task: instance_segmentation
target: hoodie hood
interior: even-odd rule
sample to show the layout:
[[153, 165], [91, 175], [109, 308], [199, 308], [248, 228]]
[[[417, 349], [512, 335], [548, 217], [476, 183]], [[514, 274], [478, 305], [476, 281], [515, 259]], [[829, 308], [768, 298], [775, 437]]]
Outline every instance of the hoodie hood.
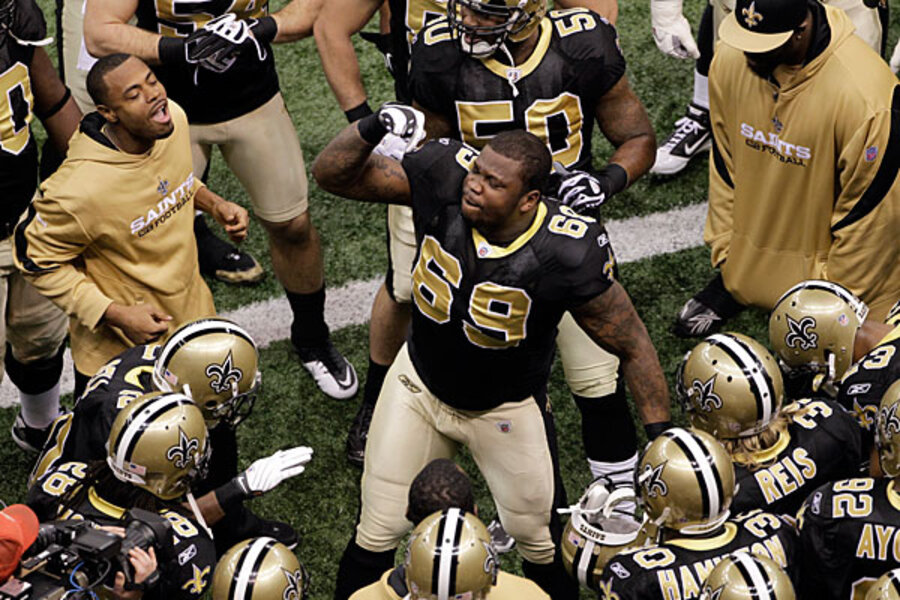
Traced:
[[821, 5], [810, 8], [816, 11], [814, 26], [817, 30], [811, 43], [810, 53], [813, 58], [797, 69], [792, 76], [784, 77], [784, 73], [792, 69], [780, 67], [775, 71], [775, 77], [780, 83], [780, 90], [782, 94], [786, 94], [801, 86], [811, 78], [826, 64], [837, 48], [843, 44], [854, 35], [855, 27], [844, 11], [830, 6]]
[[103, 132], [102, 129], [106, 122], [105, 118], [96, 111], [87, 114], [83, 117], [78, 130], [70, 140], [68, 156], [72, 162], [86, 161], [103, 163], [127, 168], [130, 164], [139, 168], [155, 153], [160, 151], [161, 144], [155, 143], [148, 152], [140, 154], [132, 154], [119, 150]]

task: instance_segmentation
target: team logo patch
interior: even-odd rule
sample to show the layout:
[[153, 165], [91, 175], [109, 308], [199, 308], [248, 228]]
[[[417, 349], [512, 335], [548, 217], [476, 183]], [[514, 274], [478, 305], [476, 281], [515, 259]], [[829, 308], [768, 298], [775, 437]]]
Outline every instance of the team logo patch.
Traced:
[[704, 589], [700, 597], [700, 600], [719, 600], [724, 592], [725, 587], [724, 585], [714, 590], [708, 587]]
[[506, 77], [509, 82], [515, 83], [521, 79], [522, 75], [522, 70], [518, 68], [507, 68], [506, 71]]
[[869, 146], [865, 151], [865, 158], [866, 162], [872, 162], [877, 159], [878, 154], [878, 150], [877, 146]]
[[783, 123], [779, 120], [777, 116], [774, 116], [772, 120], [773, 126], [776, 133], [781, 133], [783, 129]]
[[479, 258], [484, 258], [491, 254], [491, 248], [489, 244], [483, 241], [478, 244], [477, 253]]
[[701, 382], [698, 378], [691, 383], [692, 390], [698, 394], [698, 404], [701, 409], [706, 412], [712, 412], [712, 410], [721, 408], [723, 404], [721, 399], [714, 391], [714, 386], [717, 374], [714, 374], [710, 379], [705, 382]]
[[207, 578], [211, 568], [208, 566], [201, 570], [197, 566], [192, 564], [193, 573], [193, 577], [184, 584], [181, 589], [189, 591], [192, 595], [201, 595], [207, 584]]
[[511, 421], [505, 420], [504, 421], [500, 421], [496, 423], [498, 430], [502, 433], [507, 434], [511, 432], [512, 426]]
[[408, 376], [401, 374], [398, 378], [402, 385], [407, 388], [410, 392], [415, 393], [419, 393], [422, 391], [420, 387], [415, 384], [410, 380]]
[[160, 179], [158, 187], [157, 186], [156, 190], [159, 194], [164, 196], [169, 193], [169, 181]]
[[847, 389], [847, 394], [851, 396], [855, 396], [864, 394], [868, 392], [871, 388], [871, 383], [861, 383], [859, 384], [854, 384], [850, 385]]
[[893, 437], [893, 435], [900, 434], [900, 418], [898, 418], [896, 414], [898, 404], [893, 404], [882, 409], [881, 410], [879, 416], [880, 428], [885, 436], [888, 438]]
[[598, 598], [601, 598], [603, 600], [620, 600], [620, 596], [616, 593], [612, 591], [612, 586], [613, 582], [611, 578], [608, 582], [599, 582], [598, 594]]
[[666, 464], [664, 461], [657, 466], [645, 465], [642, 477], [643, 481], [642, 485], [646, 488], [648, 497], [653, 498], [667, 495], [668, 491], [666, 482], [661, 479], [662, 473]]
[[814, 318], [806, 316], [798, 321], [794, 320], [790, 315], [786, 315], [786, 319], [789, 329], [789, 331], [785, 338], [785, 343], [788, 348], [798, 348], [802, 351], [817, 347], [818, 335], [812, 329], [816, 326], [816, 322]]
[[193, 461], [194, 455], [199, 450], [199, 440], [196, 438], [189, 438], [179, 426], [179, 439], [178, 443], [167, 450], [166, 458], [174, 463], [176, 468], [181, 469], [185, 467], [189, 461]]
[[482, 543], [486, 551], [486, 556], [483, 565], [484, 573], [495, 573], [497, 569], [497, 558], [495, 550], [491, 544], [482, 541]]
[[625, 568], [620, 562], [615, 562], [610, 565], [610, 570], [617, 575], [620, 579], [628, 579], [631, 575], [627, 568]]
[[821, 511], [821, 504], [823, 496], [821, 492], [816, 492], [814, 495], [810, 504], [810, 511], [815, 514], [819, 514]]
[[298, 570], [292, 572], [282, 568], [287, 583], [283, 591], [282, 600], [300, 600], [302, 597], [302, 572]]
[[752, 28], [758, 25], [764, 19], [763, 15], [756, 11], [755, 6], [755, 2], [751, 2], [750, 6], [742, 10], [742, 15], [747, 28]]
[[242, 379], [243, 375], [242, 370], [233, 366], [233, 357], [230, 351], [222, 364], [213, 363], [207, 366], [205, 372], [206, 376], [210, 378], [209, 386], [216, 394], [231, 389], [232, 385], [236, 386]]
[[[874, 405], [860, 405], [859, 401], [854, 398], [853, 407], [853, 413], [860, 426], [867, 430], [871, 430], [876, 418], [878, 410], [878, 407]], [[870, 384], [863, 384], [867, 386]]]
[[178, 563], [181, 567], [197, 555], [197, 548], [195, 544], [191, 544], [190, 546], [180, 553], [178, 555]]

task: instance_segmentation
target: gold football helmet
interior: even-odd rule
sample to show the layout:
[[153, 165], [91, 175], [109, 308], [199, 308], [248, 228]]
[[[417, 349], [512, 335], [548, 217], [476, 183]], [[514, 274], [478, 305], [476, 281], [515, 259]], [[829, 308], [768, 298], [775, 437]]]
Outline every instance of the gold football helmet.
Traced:
[[791, 580], [782, 568], [769, 558], [742, 551], [727, 556], [721, 560], [708, 576], [701, 591], [700, 600], [753, 600], [765, 598], [771, 600], [794, 600], [796, 596]]
[[[524, 41], [536, 30], [547, 11], [547, 0], [448, 0], [447, 13], [451, 29], [463, 52], [478, 58], [485, 58], [494, 54], [508, 39], [514, 42]], [[472, 25], [464, 22], [463, 9], [469, 10], [493, 24], [487, 25]]]
[[172, 500], [190, 491], [190, 485], [193, 480], [204, 475], [210, 452], [207, 429], [201, 412], [191, 399], [181, 394], [156, 391], [140, 396], [119, 412], [112, 425], [107, 444], [107, 463], [118, 480], [132, 483], [162, 499]]
[[749, 337], [738, 333], [722, 333], [709, 336], [686, 354], [677, 372], [676, 391], [688, 414], [692, 426], [711, 434], [719, 439], [730, 439], [754, 435], [766, 429], [781, 409], [784, 392], [781, 372], [774, 358], [761, 344]]
[[482, 599], [496, 583], [498, 568], [497, 556], [491, 544], [491, 537], [483, 523], [473, 514], [457, 508], [451, 508], [433, 514], [425, 518], [412, 532], [406, 552], [405, 565], [407, 585], [412, 599], [433, 600], [455, 598], [463, 594], [471, 594], [472, 600]]
[[636, 500], [632, 485], [616, 486], [607, 478], [601, 477], [590, 484], [577, 504], [571, 506], [567, 509], [560, 509], [559, 513], [571, 513], [570, 518], [563, 532], [561, 544], [562, 561], [569, 574], [583, 586], [594, 591], [599, 591], [600, 576], [609, 560], [621, 550], [643, 544], [647, 539], [642, 526], [642, 520], [636, 517], [634, 505]]
[[735, 488], [735, 474], [731, 458], [725, 449], [714, 437], [704, 431], [673, 428], [664, 432], [649, 445], [642, 456], [636, 475], [640, 501], [650, 522], [658, 526], [678, 531], [688, 535], [698, 535], [713, 531], [728, 519]]
[[885, 391], [880, 404], [876, 420], [875, 440], [878, 450], [881, 467], [884, 473], [890, 477], [897, 477], [900, 473], [900, 380], [897, 380]]
[[212, 600], [304, 600], [308, 597], [309, 577], [305, 569], [291, 550], [274, 539], [267, 537], [246, 539], [227, 551], [219, 561], [215, 569], [212, 582]]
[[900, 600], [900, 569], [895, 569], [886, 573], [877, 579], [868, 590], [864, 600]]
[[777, 302], [770, 316], [769, 325], [770, 344], [786, 368], [813, 371], [816, 375], [814, 386], [834, 395], [834, 383], [840, 380], [852, 363], [855, 337], [869, 311], [865, 303], [839, 284], [821, 280], [806, 280], [792, 287]]
[[153, 382], [158, 390], [181, 392], [191, 397], [200, 408], [210, 428], [223, 421], [234, 427], [250, 414], [260, 387], [261, 375], [258, 369], [259, 357], [256, 344], [245, 330], [233, 322], [220, 318], [205, 318], [186, 323], [174, 332], [162, 347], [153, 367]]

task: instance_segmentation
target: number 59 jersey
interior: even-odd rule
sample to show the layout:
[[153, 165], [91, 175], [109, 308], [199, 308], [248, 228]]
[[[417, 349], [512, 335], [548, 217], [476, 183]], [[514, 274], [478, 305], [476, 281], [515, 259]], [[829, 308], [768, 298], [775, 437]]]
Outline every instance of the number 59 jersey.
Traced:
[[613, 284], [614, 259], [607, 234], [599, 223], [545, 198], [540, 201], [532, 225], [516, 239], [504, 246], [493, 245], [464, 219], [461, 206], [462, 184], [478, 153], [458, 141], [443, 139], [429, 142], [419, 151], [407, 154], [402, 164], [409, 178], [418, 251], [413, 271], [413, 321], [409, 341], [410, 358], [424, 383], [442, 401], [460, 410], [484, 410], [539, 394], [546, 386], [553, 355], [557, 326], [563, 313], [595, 298]]
[[620, 80], [625, 71], [625, 61], [619, 48], [615, 29], [605, 19], [585, 9], [553, 10], [540, 23], [536, 48], [524, 63], [511, 67], [497, 59], [503, 55], [500, 51], [486, 59], [476, 59], [462, 52], [446, 19], [434, 22], [420, 33], [412, 51], [408, 88], [413, 99], [424, 108], [445, 118], [457, 128], [454, 137], [480, 149], [491, 137], [505, 130], [526, 129], [543, 140], [551, 150], [554, 160], [568, 167], [583, 169], [591, 167], [591, 139], [596, 109], [599, 99]]

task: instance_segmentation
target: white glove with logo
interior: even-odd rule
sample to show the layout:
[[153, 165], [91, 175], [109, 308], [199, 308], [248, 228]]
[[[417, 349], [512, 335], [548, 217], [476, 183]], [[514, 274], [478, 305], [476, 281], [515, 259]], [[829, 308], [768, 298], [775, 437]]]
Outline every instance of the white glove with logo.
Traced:
[[408, 141], [392, 133], [388, 133], [373, 150], [372, 153], [388, 157], [398, 161], [402, 160], [408, 148]]
[[554, 171], [561, 176], [561, 182], [557, 191], [558, 198], [562, 204], [568, 206], [579, 214], [583, 214], [587, 211], [591, 211], [602, 205], [607, 199], [607, 194], [600, 179], [587, 172], [567, 169], [559, 162], [554, 162]]
[[892, 71], [896, 74], [900, 71], [900, 42], [899, 40], [894, 49], [889, 62], [890, 67]]
[[388, 103], [381, 106], [376, 113], [379, 121], [388, 131], [387, 138], [392, 134], [402, 139], [405, 143], [403, 154], [417, 147], [425, 137], [425, 118], [422, 112], [407, 105], [392, 103]]
[[236, 501], [240, 501], [259, 496], [273, 489], [285, 480], [301, 474], [305, 469], [305, 465], [309, 463], [313, 454], [313, 448], [300, 446], [285, 450], [280, 450], [268, 457], [256, 460], [250, 467], [216, 490], [216, 496], [219, 504], [223, 507]]
[[700, 55], [697, 45], [693, 37], [690, 24], [682, 14], [682, 0], [650, 0], [651, 21], [653, 36], [658, 49], [665, 54], [679, 59], [697, 59]]

